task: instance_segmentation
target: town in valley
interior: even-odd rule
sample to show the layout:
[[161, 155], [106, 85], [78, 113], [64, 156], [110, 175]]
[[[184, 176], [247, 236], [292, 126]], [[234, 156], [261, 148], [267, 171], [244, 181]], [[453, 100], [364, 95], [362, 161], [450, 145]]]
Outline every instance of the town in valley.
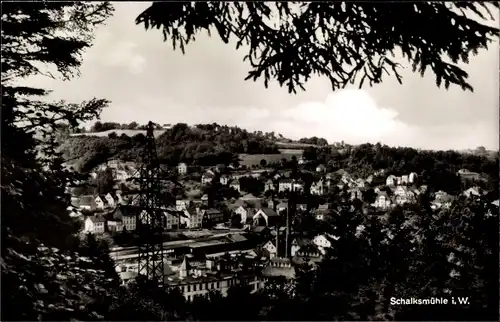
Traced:
[[[266, 281], [294, 280], [297, 269], [306, 266], [314, 268], [340, 238], [327, 228], [333, 217], [342, 215], [340, 204], [346, 203], [366, 217], [376, 217], [382, 220], [397, 209], [409, 208], [421, 202], [423, 196], [427, 196], [429, 216], [451, 207], [456, 200], [491, 197], [486, 174], [459, 167], [448, 175], [456, 179], [456, 186], [449, 185], [435, 186], [427, 180], [429, 175], [412, 166], [416, 171], [396, 173], [382, 167], [371, 172], [364, 169], [351, 171], [344, 168], [356, 169], [354, 157], [362, 151], [384, 158], [384, 151], [397, 150], [380, 144], [353, 146], [342, 142], [329, 145], [323, 138], [304, 139], [299, 142], [274, 137], [274, 134], [252, 133], [258, 137], [264, 137], [274, 146], [281, 147], [275, 154], [237, 155], [228, 162], [203, 165], [202, 159], [159, 165], [159, 170], [176, 178], [163, 181], [162, 194], [165, 200], [161, 211], [165, 254], [164, 263], [164, 287], [180, 289], [187, 302], [216, 290], [225, 295], [230, 287], [241, 283], [249, 285], [254, 292], [265, 287]], [[87, 171], [88, 180], [76, 188], [68, 188], [72, 193], [71, 215], [82, 222], [82, 239], [91, 235], [108, 242], [110, 255], [123, 284], [133, 282], [138, 275], [139, 239], [137, 228], [141, 215], [140, 196], [136, 179], [140, 176], [141, 160], [126, 160], [111, 157]], [[221, 135], [225, 131], [232, 133], [230, 128], [217, 125], [188, 126], [180, 124], [158, 130], [157, 136], [168, 136], [182, 128], [186, 136], [201, 129]], [[103, 140], [109, 143], [118, 139], [117, 130], [101, 131], [101, 122], [89, 132], [72, 134], [67, 140]], [[487, 157], [488, 151], [479, 150], [463, 153], [464, 158]], [[145, 127], [128, 131], [138, 136], [145, 135]], [[413, 154], [438, 154], [442, 152], [411, 150]], [[356, 229], [360, 236], [364, 227], [361, 223]], [[131, 140], [124, 132], [119, 139]], [[386, 238], [391, 239], [392, 232], [386, 230]], [[492, 200], [491, 204], [498, 208], [498, 200]], [[313, 141], [322, 145], [304, 143]]]

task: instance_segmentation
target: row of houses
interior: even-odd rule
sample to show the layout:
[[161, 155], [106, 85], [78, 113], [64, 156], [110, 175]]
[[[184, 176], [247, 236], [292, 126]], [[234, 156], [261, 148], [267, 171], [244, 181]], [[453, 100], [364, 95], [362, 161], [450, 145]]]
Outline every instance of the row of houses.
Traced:
[[116, 193], [112, 193], [93, 195], [84, 195], [76, 198], [72, 198], [72, 205], [77, 208], [84, 211], [91, 211], [102, 210], [115, 207], [119, 205], [127, 202], [129, 198], [127, 196], [123, 196], [119, 191]]
[[[135, 231], [137, 228], [137, 219], [146, 224], [150, 223], [150, 216], [146, 210], [142, 210], [133, 206], [119, 206], [112, 211], [105, 213], [100, 212], [90, 216], [87, 216], [84, 222], [84, 232], [97, 234], [107, 232]], [[164, 228], [168, 230], [175, 230], [182, 227], [187, 228], [201, 228], [206, 221], [212, 224], [216, 224], [224, 222], [224, 216], [222, 212], [216, 209], [211, 208], [207, 209], [203, 209], [199, 207], [192, 207], [179, 211], [174, 208], [168, 208], [160, 212]]]
[[[326, 254], [327, 249], [332, 246], [331, 240], [338, 240], [338, 237], [331, 235], [320, 234], [311, 239], [301, 237], [293, 239], [291, 243], [291, 250], [290, 255], [293, 257], [301, 257], [320, 258]], [[270, 258], [279, 257], [282, 252], [281, 248], [285, 246], [285, 241], [282, 240], [281, 241], [278, 234], [275, 240], [269, 240], [261, 247], [269, 253]]]

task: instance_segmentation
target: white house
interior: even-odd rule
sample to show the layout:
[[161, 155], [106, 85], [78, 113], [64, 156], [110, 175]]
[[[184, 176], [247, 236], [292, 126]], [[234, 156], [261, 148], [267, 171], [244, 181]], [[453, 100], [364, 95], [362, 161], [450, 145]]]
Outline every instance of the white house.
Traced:
[[240, 184], [238, 179], [235, 179], [231, 181], [229, 187], [239, 192], [241, 192]]
[[201, 182], [203, 184], [209, 184], [211, 183], [215, 176], [215, 174], [211, 171], [210, 170], [206, 172], [202, 175]]
[[300, 191], [300, 192], [304, 190], [304, 182], [300, 180], [293, 182], [293, 186], [292, 186], [295, 192], [296, 191]]
[[408, 177], [408, 179], [409, 183], [413, 183], [417, 180], [418, 176], [415, 172], [411, 172]]
[[383, 210], [389, 209], [391, 206], [391, 201], [389, 197], [386, 192], [379, 192], [372, 206]]
[[203, 213], [201, 212], [199, 208], [190, 208], [184, 210], [184, 216], [180, 216], [180, 223], [188, 228], [201, 228], [202, 226]]
[[243, 224], [245, 224], [249, 218], [252, 218], [254, 213], [253, 209], [248, 207], [249, 206], [242, 206], [244, 205], [240, 206], [236, 209], [235, 208], [234, 213], [240, 216], [242, 225]]
[[122, 206], [117, 208], [113, 214], [113, 220], [117, 221], [121, 220], [124, 229], [128, 231], [132, 231], [136, 230], [137, 222], [137, 215], [138, 211], [137, 208], [130, 207], [124, 206]]
[[179, 163], [177, 167], [177, 170], [178, 174], [182, 175], [187, 174], [188, 168], [186, 163]]
[[105, 198], [107, 202], [110, 207], [115, 207], [115, 206], [123, 201], [119, 195], [109, 193], [105, 195]]
[[203, 221], [207, 220], [211, 221], [214, 224], [222, 223], [224, 220], [224, 215], [221, 211], [214, 208], [208, 208], [210, 209], [202, 210], [201, 209], [202, 217]]
[[414, 202], [416, 198], [414, 193], [406, 187], [404, 186], [399, 186], [394, 190], [395, 200], [396, 204], [402, 204], [410, 202]]
[[175, 209], [171, 209], [164, 212], [165, 220], [165, 228], [170, 230], [171, 229], [178, 229], [180, 224], [180, 220], [181, 214]]
[[109, 231], [112, 232], [119, 232], [123, 231], [123, 222], [120, 220], [112, 219], [107, 221], [107, 226]]
[[92, 211], [96, 209], [97, 207], [94, 196], [90, 195], [84, 195], [79, 198], [78, 204], [80, 209], [83, 210]]
[[[317, 247], [320, 252], [324, 255], [326, 253], [326, 249], [331, 247], [331, 243], [327, 237], [326, 235], [319, 235], [315, 237], [314, 236], [313, 242]], [[330, 238], [334, 238], [333, 236], [329, 236]]]
[[272, 258], [276, 257], [277, 253], [277, 248], [275, 244], [271, 240], [264, 244], [263, 249], [267, 250], [269, 252], [270, 256], [270, 258]]
[[270, 226], [274, 225], [279, 219], [279, 215], [273, 210], [269, 208], [260, 208], [253, 216], [253, 221], [255, 226], [260, 226], [264, 225], [269, 227]]
[[290, 179], [283, 179], [285, 180], [280, 180], [278, 184], [278, 190], [279, 192], [292, 191], [293, 183], [294, 182]]
[[177, 200], [176, 201], [176, 210], [178, 211], [182, 211], [190, 207], [191, 205], [191, 201], [187, 199], [179, 199]]
[[352, 200], [356, 199], [363, 200], [363, 195], [362, 191], [358, 188], [356, 187], [357, 188], [349, 189], [348, 192], [350, 196], [351, 201]]
[[268, 180], [267, 180], [264, 187], [264, 191], [274, 191], [275, 189], [275, 187], [274, 182], [270, 179]]
[[230, 177], [227, 175], [222, 175], [220, 178], [220, 183], [223, 185], [228, 185], [229, 181], [230, 181]]
[[310, 188], [310, 193], [314, 195], [323, 195], [325, 192], [325, 184], [322, 178], [316, 182], [313, 182]]
[[294, 257], [296, 256], [301, 257], [320, 257], [321, 254], [317, 246], [310, 239], [300, 238], [296, 238], [292, 241], [291, 248], [291, 256]]
[[95, 201], [97, 208], [102, 210], [103, 209], [108, 207], [108, 203], [105, 197], [105, 195], [99, 195], [95, 197]]
[[393, 186], [397, 185], [398, 181], [398, 177], [397, 177], [393, 175], [389, 175], [386, 180], [386, 185], [389, 186]]
[[97, 215], [95, 216], [89, 216], [85, 219], [84, 224], [84, 232], [87, 233], [91, 233], [96, 234], [103, 233], [105, 232], [105, 228], [106, 220], [102, 215]]

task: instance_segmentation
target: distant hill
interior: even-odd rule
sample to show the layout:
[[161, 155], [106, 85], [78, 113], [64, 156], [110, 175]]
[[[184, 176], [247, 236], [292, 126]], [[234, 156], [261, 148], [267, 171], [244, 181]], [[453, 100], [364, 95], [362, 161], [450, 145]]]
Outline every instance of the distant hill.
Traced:
[[[167, 164], [175, 165], [179, 162], [201, 165], [214, 165], [218, 163], [230, 163], [237, 162], [240, 154], [252, 155], [257, 154], [280, 154], [275, 138], [271, 133], [252, 132], [236, 127], [232, 127], [215, 124], [203, 124], [192, 126], [180, 123], [175, 125], [168, 129], [155, 130], [157, 152], [161, 162]], [[62, 151], [68, 163], [81, 170], [88, 170], [110, 158], [117, 158], [125, 160], [138, 161], [144, 146], [145, 131], [132, 129], [110, 129], [102, 132], [78, 133], [72, 134], [66, 138], [62, 146]]]

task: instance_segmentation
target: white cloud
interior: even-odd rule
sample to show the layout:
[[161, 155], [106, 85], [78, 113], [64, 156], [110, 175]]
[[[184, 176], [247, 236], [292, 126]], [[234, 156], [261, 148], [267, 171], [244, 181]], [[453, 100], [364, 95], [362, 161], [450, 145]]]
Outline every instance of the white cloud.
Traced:
[[348, 137], [355, 141], [380, 140], [389, 136], [395, 132], [407, 128], [407, 125], [397, 120], [398, 113], [392, 109], [379, 108], [374, 101], [365, 91], [357, 90], [344, 90], [328, 95], [324, 103], [316, 102], [302, 104], [294, 108], [288, 110], [284, 115], [295, 123], [303, 123], [303, 126], [311, 128], [325, 136], [332, 139], [336, 137]]
[[127, 42], [123, 41], [113, 46], [112, 50], [108, 52], [102, 57], [103, 63], [109, 66], [119, 66], [128, 68], [129, 72], [135, 75], [139, 74], [143, 72], [145, 68], [147, 63], [145, 57], [135, 51], [137, 50], [138, 44], [131, 42]]
[[96, 34], [96, 38], [92, 47], [86, 54], [84, 58], [85, 65], [96, 61], [106, 66], [127, 68], [127, 69], [131, 74], [136, 75], [141, 74], [145, 69], [147, 65], [147, 59], [140, 53], [138, 51], [140, 47], [138, 43], [131, 41], [117, 40], [113, 33], [101, 28]]

